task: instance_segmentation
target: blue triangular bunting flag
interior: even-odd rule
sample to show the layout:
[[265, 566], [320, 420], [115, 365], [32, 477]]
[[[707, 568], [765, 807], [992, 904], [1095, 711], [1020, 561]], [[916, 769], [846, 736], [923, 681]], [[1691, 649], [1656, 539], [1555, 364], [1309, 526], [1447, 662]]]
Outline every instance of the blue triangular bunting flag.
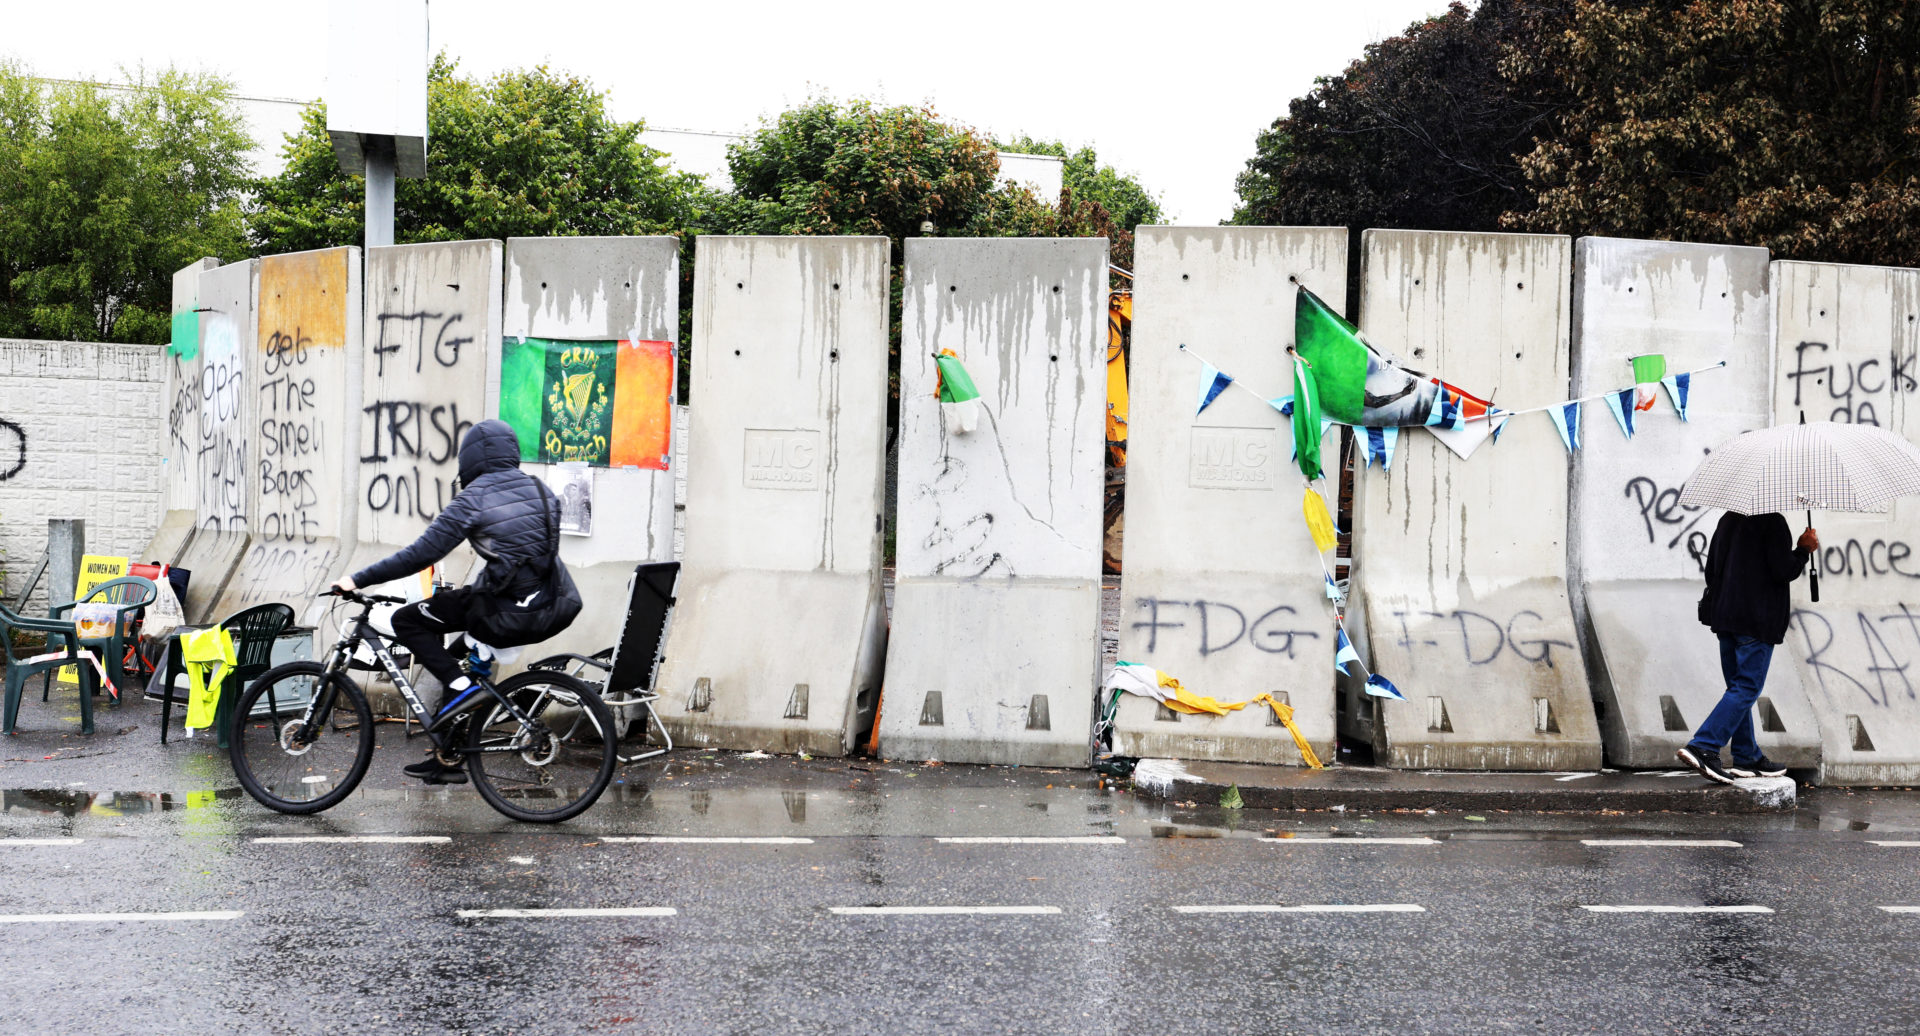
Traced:
[[1554, 408], [1549, 408], [1546, 412], [1553, 422], [1569, 454], [1578, 449], [1580, 445], [1580, 416], [1579, 403], [1575, 401], [1566, 403]]
[[1233, 378], [1210, 363], [1203, 363], [1199, 387], [1196, 415], [1204, 410], [1233, 382]]
[[1425, 423], [1428, 426], [1437, 426], [1450, 429], [1458, 426], [1460, 413], [1460, 397], [1443, 386], [1437, 388], [1437, 397]]
[[1365, 692], [1369, 695], [1403, 701], [1407, 700], [1397, 687], [1384, 677], [1376, 673], [1370, 676], [1366, 681]]
[[1682, 422], [1689, 421], [1688, 406], [1690, 390], [1690, 373], [1679, 373], [1662, 378], [1662, 382]]
[[1285, 395], [1268, 400], [1269, 406], [1283, 416], [1291, 416], [1293, 404], [1293, 395]]
[[1324, 588], [1326, 596], [1328, 600], [1337, 602], [1341, 600], [1341, 592], [1339, 587], [1332, 577], [1331, 573], [1323, 573], [1325, 586]]
[[1336, 670], [1345, 675], [1355, 675], [1353, 671], [1349, 666], [1360, 662], [1359, 656], [1353, 647], [1344, 629], [1337, 626], [1336, 631], [1336, 656], [1334, 662]]
[[1389, 471], [1400, 428], [1389, 426], [1379, 428], [1369, 427], [1364, 429], [1367, 439], [1366, 449], [1363, 454], [1363, 467], [1370, 468], [1371, 464], [1376, 460], [1382, 464], [1383, 471]]
[[1634, 436], [1634, 406], [1636, 391], [1630, 388], [1607, 394], [1603, 399], [1629, 441]]
[[1488, 413], [1488, 419], [1492, 424], [1492, 441], [1497, 444], [1506, 424], [1512, 415], [1507, 412], [1490, 407]]

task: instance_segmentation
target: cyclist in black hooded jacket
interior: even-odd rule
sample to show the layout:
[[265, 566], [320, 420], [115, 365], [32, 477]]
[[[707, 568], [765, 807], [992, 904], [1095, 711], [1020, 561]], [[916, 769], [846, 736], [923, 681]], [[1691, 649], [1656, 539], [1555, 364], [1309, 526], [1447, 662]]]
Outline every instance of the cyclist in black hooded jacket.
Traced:
[[[468, 629], [467, 609], [478, 594], [519, 598], [539, 587], [544, 566], [526, 563], [556, 556], [558, 548], [559, 502], [541, 483], [520, 469], [520, 447], [513, 429], [501, 420], [483, 420], [463, 435], [458, 455], [458, 492], [416, 541], [396, 553], [334, 583], [343, 591], [386, 582], [426, 569], [466, 541], [488, 564], [488, 573], [507, 573], [504, 587], [484, 577], [476, 585], [449, 590], [398, 609], [391, 620], [396, 641], [406, 647], [443, 686], [430, 724], [438, 729], [482, 696], [446, 645], [447, 634]], [[465, 783], [466, 777], [461, 768], [443, 766], [431, 749], [426, 761], [403, 768], [407, 774], [432, 783]]]

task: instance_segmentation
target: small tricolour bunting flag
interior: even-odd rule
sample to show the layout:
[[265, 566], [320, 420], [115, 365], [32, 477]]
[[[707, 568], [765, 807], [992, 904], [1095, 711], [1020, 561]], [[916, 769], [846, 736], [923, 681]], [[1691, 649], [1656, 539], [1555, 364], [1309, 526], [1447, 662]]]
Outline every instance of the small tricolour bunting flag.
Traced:
[[1369, 468], [1374, 461], [1380, 462], [1384, 471], [1389, 471], [1400, 428], [1392, 426], [1379, 428], [1371, 427], [1364, 429], [1367, 440], [1366, 448], [1363, 452], [1363, 467]]
[[1403, 701], [1407, 700], [1394, 684], [1377, 673], [1370, 676], [1366, 681], [1365, 692], [1369, 695]]
[[1337, 542], [1337, 530], [1323, 498], [1316, 491], [1309, 487], [1305, 491], [1303, 498], [1303, 511], [1306, 523], [1317, 551], [1322, 553], [1333, 548]]
[[978, 424], [981, 405], [978, 392], [969, 374], [952, 350], [944, 349], [935, 358], [937, 373], [937, 395], [947, 431], [951, 434], [966, 434], [974, 431]]
[[1634, 419], [1635, 410], [1634, 403], [1637, 393], [1637, 389], [1625, 389], [1607, 394], [1603, 399], [1629, 441], [1635, 434]]
[[1580, 448], [1580, 404], [1576, 401], [1563, 404], [1556, 408], [1549, 408], [1546, 412], [1555, 425], [1569, 454]]
[[1664, 377], [1661, 382], [1666, 388], [1669, 396], [1682, 422], [1689, 421], [1688, 408], [1691, 374], [1684, 372]]
[[1357, 675], [1350, 666], [1360, 664], [1360, 658], [1351, 643], [1344, 628], [1336, 627], [1336, 656], [1334, 662], [1336, 670], [1346, 675]]
[[1226, 388], [1233, 383], [1233, 378], [1210, 363], [1203, 363], [1199, 385], [1196, 415], [1204, 410], [1219, 397]]
[[1648, 411], [1653, 407], [1658, 395], [1657, 385], [1666, 377], [1666, 364], [1663, 354], [1646, 354], [1630, 358], [1635, 380], [1635, 393], [1633, 409], [1640, 411]]

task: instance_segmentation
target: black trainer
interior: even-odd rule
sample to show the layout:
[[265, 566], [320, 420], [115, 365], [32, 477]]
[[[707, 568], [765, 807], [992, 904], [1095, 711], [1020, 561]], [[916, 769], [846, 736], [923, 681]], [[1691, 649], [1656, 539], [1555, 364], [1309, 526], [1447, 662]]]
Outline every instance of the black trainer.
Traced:
[[1680, 761], [1710, 781], [1731, 785], [1735, 783], [1736, 778], [1723, 767], [1717, 753], [1710, 755], [1696, 750], [1690, 745], [1679, 749], [1676, 754]]
[[440, 760], [435, 752], [421, 762], [403, 767], [403, 773], [429, 784], [464, 784], [468, 782], [468, 776], [460, 766], [446, 766]]
[[1744, 763], [1736, 762], [1726, 767], [1727, 772], [1737, 778], [1770, 777], [1786, 776], [1787, 767], [1762, 756], [1758, 761]]

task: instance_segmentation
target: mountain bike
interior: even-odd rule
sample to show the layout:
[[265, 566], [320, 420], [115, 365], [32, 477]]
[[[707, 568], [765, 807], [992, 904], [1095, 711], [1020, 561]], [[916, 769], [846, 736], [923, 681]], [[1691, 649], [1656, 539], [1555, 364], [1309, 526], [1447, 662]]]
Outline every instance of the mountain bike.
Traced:
[[366, 697], [349, 673], [356, 669], [382, 671], [392, 680], [446, 766], [464, 765], [474, 787], [493, 808], [516, 821], [559, 822], [589, 809], [609, 784], [616, 763], [617, 739], [612, 712], [585, 682], [561, 672], [529, 670], [495, 684], [477, 650], [462, 666], [488, 697], [438, 730], [427, 729], [431, 715], [391, 652], [387, 639], [369, 618], [375, 605], [407, 603], [400, 597], [329, 590], [358, 608], [323, 662], [299, 661], [272, 668], [247, 687], [241, 697], [229, 739], [231, 762], [244, 789], [263, 806], [288, 814], [313, 814], [332, 807], [350, 795], [366, 774], [375, 748], [375, 725]]

